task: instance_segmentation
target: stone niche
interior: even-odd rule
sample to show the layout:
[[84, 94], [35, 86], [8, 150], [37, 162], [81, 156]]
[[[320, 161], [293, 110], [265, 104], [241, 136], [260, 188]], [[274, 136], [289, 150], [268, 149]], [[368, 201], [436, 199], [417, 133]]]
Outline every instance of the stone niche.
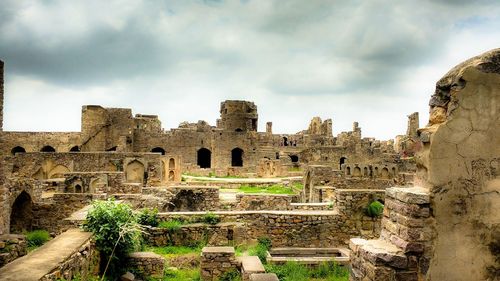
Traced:
[[279, 160], [260, 159], [258, 163], [257, 172], [258, 177], [271, 178], [282, 176], [286, 176], [287, 175], [287, 171], [286, 167], [283, 167], [280, 160]]

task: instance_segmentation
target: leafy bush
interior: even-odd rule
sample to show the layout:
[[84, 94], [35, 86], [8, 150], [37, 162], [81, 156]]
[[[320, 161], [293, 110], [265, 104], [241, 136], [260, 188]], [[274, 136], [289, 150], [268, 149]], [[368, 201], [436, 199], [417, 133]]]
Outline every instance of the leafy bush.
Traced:
[[38, 247], [42, 245], [49, 240], [50, 240], [50, 235], [48, 231], [44, 230], [36, 230], [26, 234], [26, 238], [28, 246], [29, 247]]
[[220, 222], [221, 221], [218, 215], [215, 214], [211, 212], [209, 212], [205, 214], [202, 219], [204, 223], [212, 225], [214, 225]]
[[249, 249], [248, 251], [250, 256], [256, 256], [260, 259], [263, 264], [266, 264], [267, 262], [267, 253], [268, 249], [263, 245], [262, 244], [258, 244], [254, 247]]
[[132, 210], [129, 205], [117, 202], [112, 199], [105, 201], [94, 201], [87, 215], [86, 220], [83, 225], [84, 230], [92, 232], [95, 243], [97, 248], [101, 254], [101, 259], [103, 262], [107, 261], [107, 264], [102, 266], [104, 275], [108, 268], [111, 276], [116, 276], [124, 271], [123, 265], [127, 254], [132, 251], [138, 244], [140, 236], [140, 229]]
[[158, 211], [155, 207], [155, 209], [144, 209], [139, 213], [137, 218], [137, 222], [142, 225], [155, 227], [158, 226], [159, 222], [158, 217]]
[[366, 210], [366, 214], [371, 217], [377, 217], [381, 215], [382, 215], [383, 211], [384, 205], [378, 201], [373, 201], [367, 206]]
[[168, 232], [172, 233], [176, 232], [180, 229], [183, 224], [184, 223], [178, 220], [167, 220], [169, 221], [164, 221], [160, 222], [158, 226], [161, 228], [163, 228], [167, 229]]

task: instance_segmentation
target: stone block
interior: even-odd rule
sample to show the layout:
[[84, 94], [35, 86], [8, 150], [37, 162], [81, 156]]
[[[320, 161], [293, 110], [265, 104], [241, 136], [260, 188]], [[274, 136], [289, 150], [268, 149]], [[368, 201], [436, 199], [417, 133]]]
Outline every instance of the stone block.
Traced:
[[256, 274], [251, 274], [249, 278], [250, 281], [279, 281], [279, 280], [276, 274], [272, 273], [260, 273]]

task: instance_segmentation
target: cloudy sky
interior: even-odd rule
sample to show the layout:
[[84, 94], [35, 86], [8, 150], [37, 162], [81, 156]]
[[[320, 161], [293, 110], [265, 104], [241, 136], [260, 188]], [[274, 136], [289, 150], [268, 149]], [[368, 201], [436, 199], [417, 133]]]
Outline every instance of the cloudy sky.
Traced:
[[76, 1], [54, 0], [35, 1], [3, 0], [0, 6], [0, 57], [6, 64], [5, 129], [21, 131], [79, 131], [81, 106], [85, 104], [132, 108], [134, 113], [158, 114], [165, 129], [177, 127], [180, 122], [205, 120], [214, 126], [221, 100], [240, 99], [255, 101], [259, 112], [259, 131], [265, 131], [265, 122], [273, 120], [274, 133], [292, 133], [305, 129], [313, 116], [333, 119], [334, 134], [352, 129], [352, 121], [359, 121], [364, 136], [388, 139], [406, 131], [406, 115], [419, 110], [422, 125], [427, 122], [428, 114], [427, 104], [436, 81], [452, 67], [467, 58], [500, 46], [500, 2], [496, 0], [406, 0], [359, 0], [329, 1], [313, 0], [155, 1]]

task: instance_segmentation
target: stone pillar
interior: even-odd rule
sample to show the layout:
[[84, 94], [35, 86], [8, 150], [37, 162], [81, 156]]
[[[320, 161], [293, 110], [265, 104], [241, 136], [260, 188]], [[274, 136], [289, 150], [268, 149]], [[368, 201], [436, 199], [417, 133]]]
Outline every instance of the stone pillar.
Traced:
[[322, 135], [329, 137], [331, 137], [333, 136], [332, 129], [332, 119], [326, 119], [322, 124], [322, 128], [321, 126], [322, 131]]
[[359, 123], [357, 122], [353, 122], [353, 133], [355, 137], [360, 139], [361, 137], [361, 128], [359, 127]]
[[270, 122], [267, 122], [266, 125], [266, 133], [271, 134], [272, 134], [272, 124], [274, 123]]

